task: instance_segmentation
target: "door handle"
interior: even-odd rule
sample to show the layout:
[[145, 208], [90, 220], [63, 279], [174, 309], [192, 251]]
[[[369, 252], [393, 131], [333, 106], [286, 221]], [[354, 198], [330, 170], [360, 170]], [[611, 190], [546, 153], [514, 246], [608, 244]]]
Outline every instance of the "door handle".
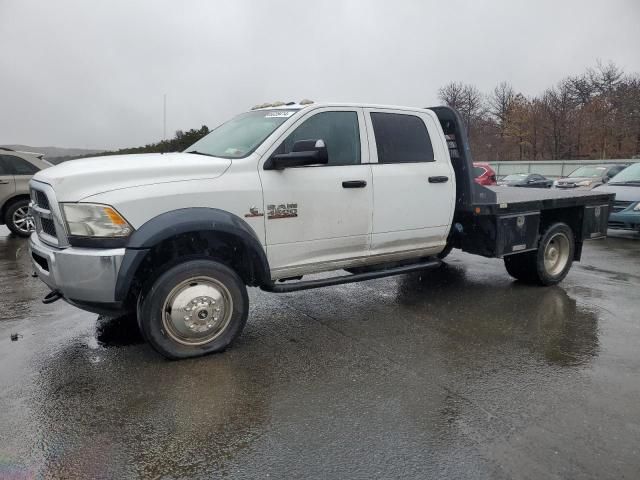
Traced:
[[362, 180], [354, 180], [350, 181], [343, 181], [342, 183], [342, 187], [345, 188], [362, 188], [366, 187], [367, 183], [366, 181]]
[[448, 177], [446, 176], [430, 176], [428, 179], [429, 183], [445, 183], [448, 181]]
[[0, 184], [9, 184], [9, 181], [5, 180], [0, 180]]

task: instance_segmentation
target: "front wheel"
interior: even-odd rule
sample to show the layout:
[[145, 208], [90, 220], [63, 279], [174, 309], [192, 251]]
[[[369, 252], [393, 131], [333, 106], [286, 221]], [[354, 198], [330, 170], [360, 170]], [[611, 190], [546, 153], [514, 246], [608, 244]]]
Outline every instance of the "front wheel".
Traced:
[[572, 230], [567, 224], [559, 222], [548, 227], [543, 233], [536, 251], [515, 254], [504, 257], [505, 266], [510, 276], [527, 283], [535, 283], [546, 286], [557, 284], [565, 278], [571, 268], [575, 251], [575, 242]]
[[179, 359], [199, 356], [224, 350], [241, 334], [247, 319], [249, 302], [246, 288], [242, 280], [232, 269], [221, 263], [210, 260], [190, 260], [177, 265], [160, 275], [141, 299], [138, 311], [138, 322], [144, 337], [157, 352], [170, 359]]
[[12, 203], [6, 208], [4, 221], [11, 232], [20, 237], [28, 237], [35, 229], [35, 223], [33, 218], [29, 211], [29, 200], [23, 198]]

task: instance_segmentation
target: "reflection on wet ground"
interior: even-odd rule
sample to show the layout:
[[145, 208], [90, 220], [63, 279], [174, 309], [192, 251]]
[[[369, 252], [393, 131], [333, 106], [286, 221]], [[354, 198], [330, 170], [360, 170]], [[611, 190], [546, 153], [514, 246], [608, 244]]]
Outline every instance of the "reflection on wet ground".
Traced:
[[[210, 478], [214, 477], [395, 478], [632, 478], [640, 469], [640, 395], [637, 309], [640, 278], [639, 241], [615, 237], [586, 246], [584, 257], [561, 286], [549, 288], [530, 287], [508, 279], [500, 262], [456, 253], [443, 268], [387, 279], [280, 296], [251, 291], [251, 315], [246, 330], [235, 346], [223, 354], [181, 362], [166, 362], [143, 343], [133, 317], [97, 317], [60, 302], [50, 306], [39, 303], [47, 288], [32, 277], [24, 240], [0, 236], [0, 478]], [[23, 335], [16, 343], [8, 338], [13, 332]]]

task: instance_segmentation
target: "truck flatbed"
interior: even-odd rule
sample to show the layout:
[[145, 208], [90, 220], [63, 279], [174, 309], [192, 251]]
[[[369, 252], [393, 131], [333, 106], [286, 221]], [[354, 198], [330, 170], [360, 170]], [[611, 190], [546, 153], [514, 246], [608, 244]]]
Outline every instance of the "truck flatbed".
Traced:
[[495, 199], [482, 199], [473, 206], [481, 208], [480, 214], [495, 214], [518, 213], [576, 206], [589, 206], [608, 205], [611, 200], [611, 195], [605, 192], [591, 191], [570, 191], [554, 189], [525, 188], [520, 187], [484, 187], [495, 194]]

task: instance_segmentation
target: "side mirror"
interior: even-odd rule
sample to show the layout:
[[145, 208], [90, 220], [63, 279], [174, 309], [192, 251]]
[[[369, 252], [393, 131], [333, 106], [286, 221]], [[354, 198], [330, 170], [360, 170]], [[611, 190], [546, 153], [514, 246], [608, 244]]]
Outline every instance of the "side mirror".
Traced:
[[611, 179], [607, 176], [606, 176], [602, 178], [604, 184], [605, 183], [606, 183]]
[[281, 170], [286, 168], [310, 165], [328, 164], [328, 152], [324, 140], [319, 139], [313, 140], [301, 140], [295, 142], [290, 153], [273, 155], [264, 163], [264, 170]]

